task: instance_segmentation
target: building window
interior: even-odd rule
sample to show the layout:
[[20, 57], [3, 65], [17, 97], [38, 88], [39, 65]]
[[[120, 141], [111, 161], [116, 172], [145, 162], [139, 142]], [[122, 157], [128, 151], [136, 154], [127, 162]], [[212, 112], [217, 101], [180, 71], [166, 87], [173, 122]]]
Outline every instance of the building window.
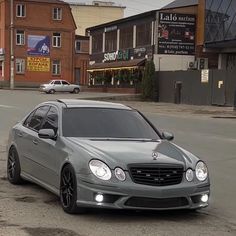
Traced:
[[81, 51], [81, 41], [80, 40], [76, 40], [75, 43], [75, 47], [76, 53], [82, 52]]
[[17, 4], [16, 7], [16, 16], [19, 17], [25, 17], [26, 15], [26, 6], [23, 4]]
[[134, 48], [133, 47], [133, 26], [131, 26], [124, 28], [120, 29], [120, 49]]
[[98, 33], [93, 35], [92, 36], [92, 53], [97, 53], [102, 52], [103, 48], [103, 33]]
[[62, 20], [62, 8], [53, 8], [53, 20]]
[[61, 47], [61, 33], [53, 33], [53, 43], [52, 41], [53, 47]]
[[16, 45], [24, 45], [25, 43], [25, 32], [22, 30], [17, 30], [16, 33]]
[[25, 72], [25, 59], [19, 59], [17, 57], [15, 63], [16, 61], [16, 74], [24, 74]]
[[52, 65], [52, 74], [55, 75], [60, 75], [61, 73], [61, 64], [60, 60], [53, 60]]
[[136, 45], [138, 46], [142, 46], [151, 45], [152, 30], [152, 26], [151, 22], [146, 22], [148, 23], [142, 23], [144, 24], [137, 25], [136, 30], [137, 41]]
[[117, 31], [110, 31], [112, 32], [107, 32], [105, 38], [105, 51], [107, 52], [116, 51], [117, 45]]

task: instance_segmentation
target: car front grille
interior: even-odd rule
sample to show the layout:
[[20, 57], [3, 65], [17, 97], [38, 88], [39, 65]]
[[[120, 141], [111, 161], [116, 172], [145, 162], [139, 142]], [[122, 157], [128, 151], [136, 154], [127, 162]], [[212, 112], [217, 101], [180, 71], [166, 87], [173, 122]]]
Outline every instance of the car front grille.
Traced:
[[138, 184], [157, 186], [164, 186], [175, 185], [181, 183], [183, 176], [183, 172], [184, 170], [182, 165], [151, 165], [142, 164], [138, 165], [129, 165], [129, 170], [133, 181]]
[[153, 198], [132, 197], [131, 197], [125, 203], [126, 206], [134, 207], [147, 208], [157, 208], [161, 209], [168, 208], [175, 208], [179, 207], [188, 206], [189, 204], [188, 200], [184, 197], [168, 198], [159, 199]]

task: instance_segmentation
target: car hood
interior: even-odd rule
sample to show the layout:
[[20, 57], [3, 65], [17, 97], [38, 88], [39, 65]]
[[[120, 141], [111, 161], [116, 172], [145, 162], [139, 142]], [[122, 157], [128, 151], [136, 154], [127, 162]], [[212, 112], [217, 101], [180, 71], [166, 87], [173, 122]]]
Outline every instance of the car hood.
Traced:
[[[154, 141], [135, 141], [105, 140], [93, 140], [77, 138], [66, 138], [71, 142], [78, 147], [82, 148], [90, 154], [91, 159], [98, 159], [103, 161], [111, 167], [112, 169], [119, 166], [127, 170], [127, 165], [132, 164], [139, 164], [143, 163], [148, 164], [182, 164], [186, 168], [193, 167], [197, 161], [195, 156], [174, 144], [164, 140]], [[157, 153], [157, 158], [153, 158], [153, 153]]]

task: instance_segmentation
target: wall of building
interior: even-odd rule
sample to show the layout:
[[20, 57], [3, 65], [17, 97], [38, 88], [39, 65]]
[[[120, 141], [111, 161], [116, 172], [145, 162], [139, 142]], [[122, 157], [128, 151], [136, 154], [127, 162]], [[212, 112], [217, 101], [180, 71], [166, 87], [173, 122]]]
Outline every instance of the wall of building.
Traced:
[[189, 68], [189, 63], [195, 61], [195, 56], [175, 55], [165, 55], [155, 54], [153, 60], [155, 65], [156, 71], [171, 71], [188, 70]]
[[76, 40], [78, 40], [79, 41], [81, 46], [80, 51], [76, 52], [75, 55], [75, 62], [74, 60], [75, 66], [75, 82], [81, 85], [88, 85], [88, 74], [87, 70], [89, 63], [89, 37], [76, 36]]
[[105, 23], [123, 18], [124, 16], [124, 7], [108, 6], [97, 6], [89, 5], [71, 4], [72, 13], [74, 17], [77, 27], [76, 34], [79, 35], [85, 35], [85, 32], [86, 28], [87, 28]]
[[[67, 79], [70, 83], [74, 81], [74, 37], [75, 24], [68, 4], [44, 2], [44, 4], [40, 3], [40, 1], [18, 1], [14, 1], [14, 14], [16, 14], [16, 4], [26, 4], [26, 17], [19, 18], [15, 16], [14, 19], [14, 50], [15, 70], [16, 68], [16, 59], [25, 59], [25, 74], [19, 74], [15, 72], [15, 82], [19, 85], [36, 85], [54, 79]], [[5, 50], [4, 82], [9, 81], [10, 77], [10, 5], [10, 1], [5, 1], [6, 6], [5, 11], [6, 15], [5, 20], [5, 25], [1, 27], [4, 37], [5, 43], [1, 45]], [[28, 35], [45, 36], [50, 36], [50, 54], [45, 56], [31, 56], [27, 54], [28, 44]], [[28, 57], [35, 58], [50, 58], [50, 70], [45, 72], [35, 71], [29, 71], [27, 64]], [[55, 31], [61, 33], [62, 39], [61, 47], [57, 48], [52, 47], [52, 36]], [[52, 75], [52, 60], [61, 60], [61, 74], [56, 76]], [[25, 34], [25, 45], [16, 45], [16, 30], [24, 30]], [[58, 21], [53, 20], [52, 15], [52, 11], [54, 7], [58, 7], [62, 8], [62, 20]], [[37, 14], [34, 13], [37, 9]]]

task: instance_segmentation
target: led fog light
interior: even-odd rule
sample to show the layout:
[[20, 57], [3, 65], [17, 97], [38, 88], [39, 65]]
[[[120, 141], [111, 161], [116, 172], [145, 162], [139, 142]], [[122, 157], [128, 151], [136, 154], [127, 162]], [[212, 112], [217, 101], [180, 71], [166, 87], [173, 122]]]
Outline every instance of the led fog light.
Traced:
[[205, 194], [201, 196], [201, 200], [204, 204], [205, 203], [207, 202], [209, 198], [207, 194]]
[[96, 194], [95, 196], [95, 200], [100, 203], [103, 202], [104, 198], [105, 197], [101, 194]]

